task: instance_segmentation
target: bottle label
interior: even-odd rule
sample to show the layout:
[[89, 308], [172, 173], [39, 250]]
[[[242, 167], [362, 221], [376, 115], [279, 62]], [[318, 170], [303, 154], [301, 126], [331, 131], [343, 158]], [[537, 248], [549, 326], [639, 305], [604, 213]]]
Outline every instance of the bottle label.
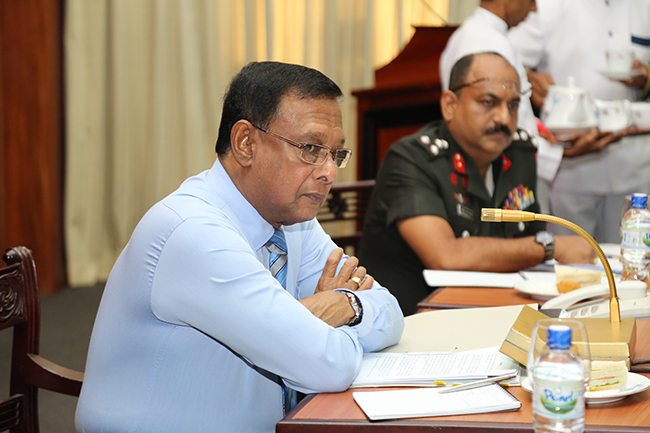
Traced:
[[555, 418], [572, 419], [583, 417], [585, 408], [584, 394], [585, 390], [583, 381], [566, 381], [560, 382], [541, 379], [537, 377], [534, 380], [534, 390], [533, 407], [535, 412], [544, 416]]
[[646, 250], [650, 250], [650, 232], [631, 230], [627, 230], [623, 229], [621, 232], [622, 236], [621, 248], [641, 249]]

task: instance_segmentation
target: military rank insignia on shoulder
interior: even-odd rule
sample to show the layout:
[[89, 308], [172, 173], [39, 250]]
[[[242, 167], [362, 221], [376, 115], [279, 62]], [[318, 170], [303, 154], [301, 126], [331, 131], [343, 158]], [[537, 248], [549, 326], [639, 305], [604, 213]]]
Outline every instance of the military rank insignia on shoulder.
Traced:
[[522, 129], [518, 129], [513, 133], [512, 138], [513, 138], [512, 145], [516, 145], [526, 147], [529, 145], [537, 149], [539, 144], [538, 142], [538, 138], [533, 135], [531, 131], [529, 131]]
[[420, 143], [426, 147], [427, 147], [430, 153], [435, 156], [438, 156], [442, 150], [446, 150], [449, 148], [449, 144], [445, 139], [436, 138], [432, 140], [430, 136], [426, 135], [421, 135], [419, 138]]

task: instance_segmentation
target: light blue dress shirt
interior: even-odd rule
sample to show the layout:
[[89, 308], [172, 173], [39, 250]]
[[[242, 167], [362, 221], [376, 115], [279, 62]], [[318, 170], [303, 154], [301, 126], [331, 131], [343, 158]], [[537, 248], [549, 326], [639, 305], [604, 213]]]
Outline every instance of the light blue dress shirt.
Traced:
[[217, 159], [212, 169], [186, 180], [179, 189], [151, 208], [140, 222], [109, 276], [94, 327], [76, 419], [79, 432], [273, 432], [282, 415], [280, 379], [292, 388], [305, 393], [345, 391], [357, 373], [363, 352], [374, 351], [399, 342], [403, 328], [403, 316], [394, 296], [376, 283], [372, 290], [357, 292], [365, 312], [359, 326], [333, 328], [314, 316], [296, 300], [313, 294], [328, 255], [337, 247], [315, 220], [284, 227], [288, 248], [287, 291], [268, 272], [268, 252], [264, 247], [274, 230], [241, 195]]

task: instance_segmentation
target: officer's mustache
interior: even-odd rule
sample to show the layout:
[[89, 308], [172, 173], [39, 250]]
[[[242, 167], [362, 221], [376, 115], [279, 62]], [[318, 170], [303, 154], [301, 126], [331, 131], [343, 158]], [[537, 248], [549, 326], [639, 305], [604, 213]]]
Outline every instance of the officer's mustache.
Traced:
[[502, 132], [508, 136], [512, 136], [512, 132], [510, 129], [507, 125], [499, 124], [498, 124], [494, 126], [494, 127], [486, 129], [484, 132], [486, 135], [498, 133]]

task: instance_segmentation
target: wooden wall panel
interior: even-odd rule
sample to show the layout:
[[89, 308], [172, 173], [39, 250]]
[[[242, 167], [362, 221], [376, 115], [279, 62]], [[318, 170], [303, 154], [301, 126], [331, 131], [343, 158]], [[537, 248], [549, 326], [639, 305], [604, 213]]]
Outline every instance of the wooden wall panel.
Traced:
[[42, 292], [50, 293], [65, 285], [65, 274], [63, 238], [63, 117], [62, 94], [62, 0], [0, 0], [0, 251], [22, 244], [33, 251], [38, 271], [39, 285]]

